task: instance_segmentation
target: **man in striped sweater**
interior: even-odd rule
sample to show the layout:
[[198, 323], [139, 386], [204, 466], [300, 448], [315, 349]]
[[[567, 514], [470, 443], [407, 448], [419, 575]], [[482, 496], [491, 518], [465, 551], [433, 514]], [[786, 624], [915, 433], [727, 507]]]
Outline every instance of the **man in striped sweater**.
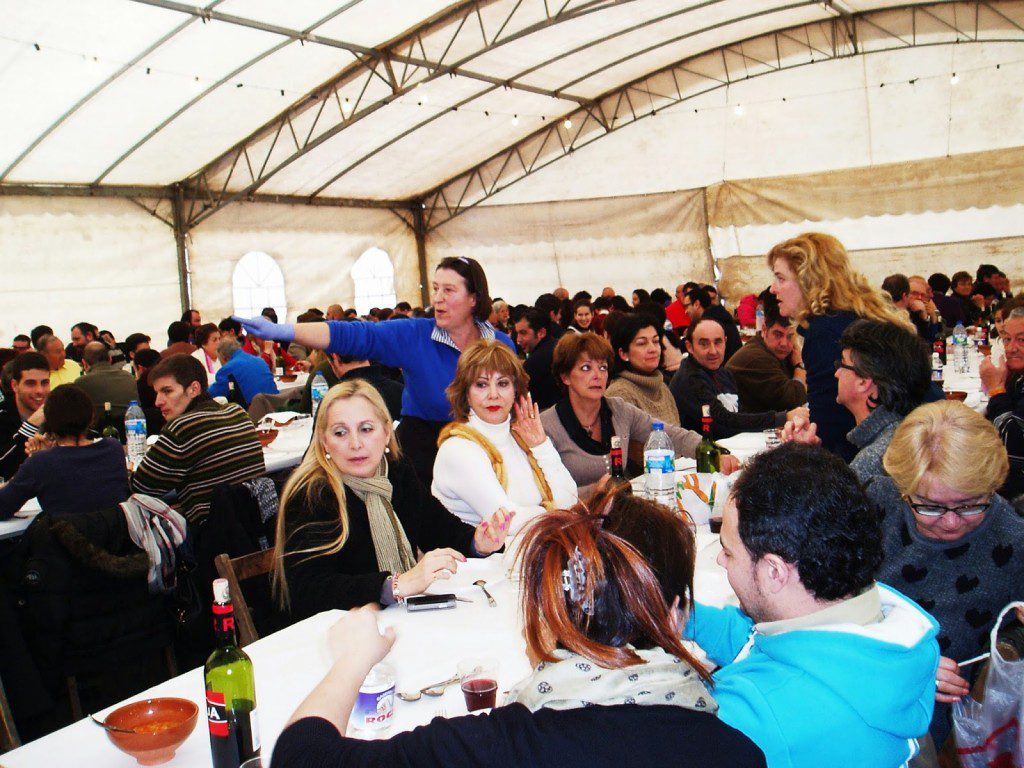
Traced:
[[201, 363], [190, 355], [176, 354], [166, 358], [153, 368], [147, 379], [156, 392], [156, 403], [167, 423], [132, 476], [132, 491], [160, 497], [174, 491], [177, 497], [173, 504], [193, 526], [203, 523], [208, 513], [213, 489], [220, 484], [237, 483], [260, 476], [265, 472], [263, 453], [254, 426], [247, 413], [236, 404], [219, 405], [207, 392], [207, 375]]

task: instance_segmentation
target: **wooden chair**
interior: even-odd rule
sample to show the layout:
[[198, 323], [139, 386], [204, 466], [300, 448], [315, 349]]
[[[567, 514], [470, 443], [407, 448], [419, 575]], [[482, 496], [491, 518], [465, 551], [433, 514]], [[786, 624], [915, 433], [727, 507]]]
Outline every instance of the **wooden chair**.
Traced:
[[244, 647], [259, 639], [247, 602], [240, 586], [240, 582], [256, 577], [269, 575], [274, 565], [274, 549], [265, 550], [231, 559], [225, 554], [216, 555], [215, 566], [218, 576], [228, 581], [239, 638], [239, 646]]
[[2, 681], [0, 681], [0, 753], [15, 749], [21, 745], [21, 741], [19, 737], [12, 713]]

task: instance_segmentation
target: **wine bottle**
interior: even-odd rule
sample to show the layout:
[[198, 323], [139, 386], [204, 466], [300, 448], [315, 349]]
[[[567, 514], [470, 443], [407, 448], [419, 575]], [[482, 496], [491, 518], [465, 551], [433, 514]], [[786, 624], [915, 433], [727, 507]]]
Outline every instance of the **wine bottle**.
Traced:
[[214, 599], [213, 610], [216, 647], [208, 659], [204, 668], [208, 721], [214, 768], [237, 768], [244, 762], [260, 755], [260, 742], [252, 662], [246, 653], [238, 647], [227, 579], [216, 579], [213, 583]]
[[702, 439], [696, 450], [697, 473], [713, 473], [720, 471], [720, 459], [721, 451], [712, 438], [712, 419], [709, 405], [703, 405], [701, 422], [702, 434]]
[[624, 460], [620, 437], [613, 435], [610, 439], [611, 448], [610, 451], [610, 484], [618, 489], [621, 485], [623, 493], [632, 493], [632, 488], [624, 473]]
[[121, 443], [124, 442], [121, 436], [121, 432], [117, 427], [112, 415], [111, 402], [104, 402], [104, 413], [103, 424], [101, 432], [101, 436], [105, 438], [111, 438]]

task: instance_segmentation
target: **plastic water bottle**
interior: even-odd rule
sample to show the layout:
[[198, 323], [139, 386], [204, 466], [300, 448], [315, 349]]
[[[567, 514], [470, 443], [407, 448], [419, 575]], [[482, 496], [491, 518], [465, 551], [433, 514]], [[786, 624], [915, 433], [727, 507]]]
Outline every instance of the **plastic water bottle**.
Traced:
[[383, 731], [389, 729], [394, 723], [395, 671], [389, 663], [380, 662], [372, 668], [359, 689], [356, 702], [350, 717], [350, 723], [355, 729], [366, 732]]
[[765, 320], [765, 314], [762, 303], [758, 303], [755, 315], [755, 329], [759, 334], [763, 331]]
[[318, 371], [314, 377], [311, 387], [312, 415], [315, 420], [320, 403], [326, 395], [329, 389], [328, 385], [325, 378], [322, 373]]
[[954, 371], [958, 374], [966, 374], [969, 370], [969, 362], [968, 339], [965, 327], [962, 322], [958, 322], [955, 327], [953, 333], [954, 355]]
[[675, 488], [674, 447], [669, 437], [664, 431], [664, 423], [655, 420], [644, 448], [645, 484], [647, 497], [670, 508], [674, 508], [675, 496]]
[[125, 414], [125, 434], [128, 458], [133, 466], [138, 466], [145, 454], [147, 438], [146, 417], [138, 401], [132, 399]]

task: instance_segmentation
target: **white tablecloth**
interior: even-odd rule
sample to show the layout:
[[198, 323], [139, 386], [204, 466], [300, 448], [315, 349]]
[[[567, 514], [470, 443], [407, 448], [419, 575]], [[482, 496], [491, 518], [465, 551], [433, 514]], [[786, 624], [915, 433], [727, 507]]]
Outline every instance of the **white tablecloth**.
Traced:
[[280, 377], [275, 375], [274, 379], [279, 393], [292, 390], [301, 390], [305, 385], [309, 377], [308, 372], [297, 372], [295, 381], [281, 381]]
[[[381, 624], [396, 627], [398, 640], [387, 660], [396, 668], [397, 690], [415, 690], [454, 675], [458, 662], [467, 656], [486, 655], [500, 659], [499, 691], [505, 691], [529, 672], [518, 613], [518, 595], [507, 578], [501, 555], [461, 566], [448, 590], [472, 599], [472, 603], [459, 602], [454, 610], [411, 613], [396, 605], [381, 613]], [[330, 664], [325, 642], [326, 632], [341, 612], [328, 611], [260, 640], [246, 649], [254, 663], [263, 754], [269, 760], [275, 741], [293, 710], [324, 675]], [[133, 768], [135, 761], [115, 748], [100, 728], [86, 719], [2, 756], [2, 764], [8, 768], [52, 768], [90, 766], [109, 768]], [[201, 711], [198, 726], [168, 766], [208, 767], [212, 764], [204, 711], [204, 690], [201, 670], [195, 669], [132, 698], [136, 700], [154, 696], [178, 696], [196, 701]], [[695, 589], [698, 600], [719, 606], [735, 600], [724, 573], [714, 561], [719, 549], [717, 537], [704, 530], [698, 531], [698, 559]], [[451, 717], [466, 713], [462, 692], [455, 684], [440, 698], [424, 697], [413, 703], [396, 700], [395, 724], [386, 735], [413, 728], [442, 712]], [[485, 579], [498, 607], [490, 609], [481, 591], [471, 583], [478, 578]], [[110, 709], [96, 714], [102, 718]]]

